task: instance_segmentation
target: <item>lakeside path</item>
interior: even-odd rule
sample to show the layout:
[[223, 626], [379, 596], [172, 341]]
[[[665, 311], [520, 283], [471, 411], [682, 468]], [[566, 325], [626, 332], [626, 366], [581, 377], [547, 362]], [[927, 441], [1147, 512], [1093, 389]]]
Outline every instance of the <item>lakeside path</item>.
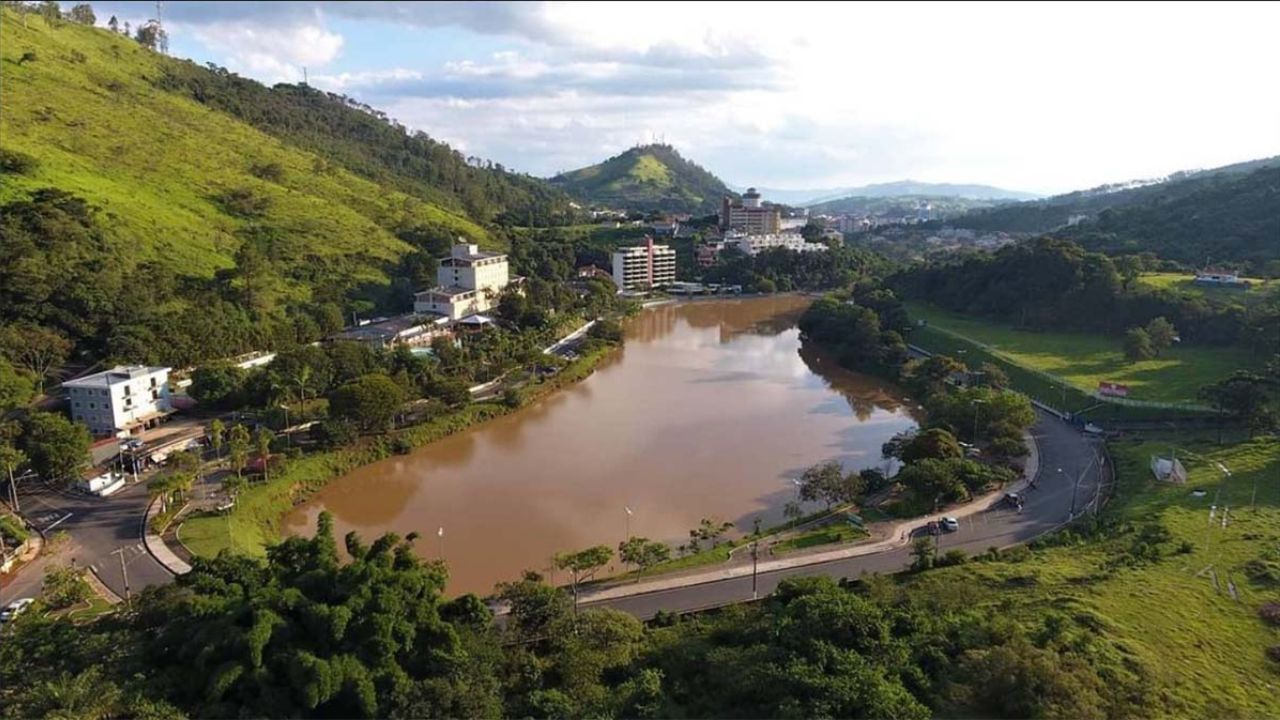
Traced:
[[[1100, 442], [1050, 414], [1039, 410], [1032, 433], [1037, 449], [1037, 468], [1028, 467], [1027, 477], [1016, 486], [1027, 497], [1021, 513], [1000, 503], [1001, 490], [946, 513], [961, 519], [961, 529], [940, 537], [939, 553], [957, 549], [973, 554], [1026, 542], [1070, 522], [1073, 501], [1079, 515], [1083, 508], [1094, 506], [1109, 468], [1103, 466]], [[614, 587], [581, 594], [580, 607], [611, 607], [646, 619], [660, 612], [692, 612], [750, 600], [770, 594], [787, 577], [822, 575], [835, 578], [855, 578], [865, 572], [891, 573], [903, 570], [911, 563], [910, 532], [928, 518], [898, 522], [891, 538], [807, 555], [760, 562], [754, 581], [750, 564]], [[1036, 480], [1036, 489], [1022, 489], [1032, 477]]]

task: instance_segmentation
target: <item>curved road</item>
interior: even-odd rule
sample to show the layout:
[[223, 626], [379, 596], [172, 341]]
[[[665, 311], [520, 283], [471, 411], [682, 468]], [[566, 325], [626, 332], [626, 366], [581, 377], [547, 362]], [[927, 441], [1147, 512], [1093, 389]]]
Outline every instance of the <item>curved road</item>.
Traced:
[[[969, 554], [982, 553], [992, 546], [1004, 547], [1028, 541], [1062, 525], [1070, 519], [1074, 491], [1077, 514], [1096, 501], [1103, 476], [1100, 442], [1079, 432], [1076, 428], [1048, 413], [1038, 411], [1038, 420], [1032, 431], [1039, 450], [1039, 464], [1034, 489], [1027, 489], [1022, 513], [999, 503], [962, 520], [960, 530], [940, 536], [939, 553], [958, 548]], [[739, 577], [595, 602], [584, 601], [580, 607], [609, 607], [647, 619], [660, 611], [688, 612], [753, 600], [752, 576]], [[756, 579], [759, 598], [771, 594], [782, 580], [789, 577], [822, 575], [837, 578], [854, 578], [865, 572], [895, 572], [905, 569], [911, 563], [910, 544], [885, 552], [760, 573]]]

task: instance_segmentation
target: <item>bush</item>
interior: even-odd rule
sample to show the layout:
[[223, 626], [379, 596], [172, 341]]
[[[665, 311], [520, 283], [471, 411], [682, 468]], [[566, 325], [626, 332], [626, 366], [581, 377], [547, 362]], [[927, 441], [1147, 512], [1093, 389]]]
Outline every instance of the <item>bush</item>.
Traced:
[[0, 173], [11, 174], [28, 174], [37, 167], [38, 161], [32, 156], [10, 149], [0, 148]]
[[354, 424], [341, 419], [330, 419], [313, 426], [311, 431], [312, 439], [324, 449], [335, 449], [353, 444], [358, 436], [357, 430]]
[[1271, 660], [1277, 663], [1280, 663], [1280, 645], [1276, 645], [1269, 648], [1266, 652], [1267, 657]]
[[964, 564], [968, 560], [968, 556], [963, 550], [957, 549], [951, 549], [935, 562], [937, 567], [944, 567]]
[[46, 573], [43, 586], [43, 600], [53, 609], [60, 609], [67, 608], [89, 599], [93, 595], [92, 590], [84, 577], [84, 570], [78, 570], [68, 567], [50, 569]]
[[1259, 617], [1265, 622], [1272, 625], [1280, 625], [1280, 602], [1272, 601], [1264, 604], [1258, 610]]
[[614, 321], [602, 319], [595, 323], [587, 332], [588, 337], [599, 340], [615, 344], [623, 342], [623, 332], [620, 324]]
[[1280, 560], [1277, 560], [1275, 551], [1269, 551], [1260, 556], [1245, 563], [1243, 569], [1246, 576], [1256, 583], [1269, 586], [1280, 584]]

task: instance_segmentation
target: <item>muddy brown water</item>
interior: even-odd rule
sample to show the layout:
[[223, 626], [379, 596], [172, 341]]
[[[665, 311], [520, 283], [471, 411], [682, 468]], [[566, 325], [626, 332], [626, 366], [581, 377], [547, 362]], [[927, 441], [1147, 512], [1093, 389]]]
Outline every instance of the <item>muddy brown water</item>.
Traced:
[[365, 466], [331, 483], [285, 518], [286, 533], [310, 533], [321, 510], [332, 511], [338, 536], [355, 529], [368, 541], [385, 531], [418, 532], [417, 551], [427, 558], [445, 557], [450, 570], [449, 593], [489, 593], [496, 582], [517, 578], [525, 568], [548, 574], [553, 554], [603, 543], [615, 547], [628, 533], [679, 544], [703, 517], [734, 522], [739, 532], [748, 531], [757, 516], [766, 525], [782, 521], [782, 507], [797, 496], [792, 480], [810, 465], [835, 458], [850, 469], [883, 465], [878, 452], [884, 440], [916, 423], [898, 391], [883, 381], [843, 370], [828, 358], [802, 348], [795, 322], [810, 300], [793, 295], [758, 298], [685, 302], [652, 308], [626, 323], [626, 346], [603, 361], [591, 377], [527, 408], [398, 457]]

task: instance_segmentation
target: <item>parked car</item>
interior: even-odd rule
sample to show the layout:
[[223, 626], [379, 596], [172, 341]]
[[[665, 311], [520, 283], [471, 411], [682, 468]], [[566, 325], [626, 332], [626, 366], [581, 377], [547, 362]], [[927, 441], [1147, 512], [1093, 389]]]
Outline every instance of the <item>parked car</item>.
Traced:
[[950, 516], [946, 516], [941, 519], [940, 523], [943, 530], [947, 532], [954, 532], [959, 530], [960, 526], [957, 518]]
[[34, 599], [30, 598], [22, 598], [12, 602], [0, 611], [0, 623], [8, 623], [24, 612], [34, 603]]
[[1003, 497], [1003, 502], [1011, 506], [1020, 506], [1023, 502], [1022, 498], [1019, 493], [1013, 492], [1006, 492]]
[[925, 527], [926, 534], [933, 536], [941, 535], [942, 530], [939, 521], [929, 521]]

